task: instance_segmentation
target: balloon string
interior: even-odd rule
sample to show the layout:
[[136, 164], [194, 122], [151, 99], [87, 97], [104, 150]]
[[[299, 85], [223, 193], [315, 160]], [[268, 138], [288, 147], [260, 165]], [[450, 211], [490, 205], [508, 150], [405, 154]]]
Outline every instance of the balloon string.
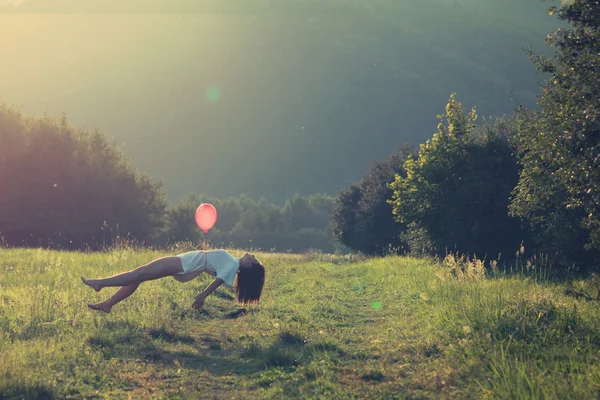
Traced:
[[205, 271], [207, 267], [207, 260], [208, 256], [206, 252], [206, 233], [204, 236], [203, 248], [205, 253]]

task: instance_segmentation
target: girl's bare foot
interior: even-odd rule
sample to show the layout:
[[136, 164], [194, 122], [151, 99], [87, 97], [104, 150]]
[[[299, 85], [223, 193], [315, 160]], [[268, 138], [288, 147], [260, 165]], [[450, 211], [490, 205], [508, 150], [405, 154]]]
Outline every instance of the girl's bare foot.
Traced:
[[106, 313], [110, 313], [112, 306], [107, 302], [109, 301], [104, 301], [104, 302], [93, 304], [88, 304], [88, 307], [93, 310], [100, 311], [102, 311]]
[[93, 280], [88, 280], [82, 277], [81, 278], [82, 282], [87, 285], [91, 287], [97, 292], [99, 292], [102, 288], [100, 285], [100, 284]]

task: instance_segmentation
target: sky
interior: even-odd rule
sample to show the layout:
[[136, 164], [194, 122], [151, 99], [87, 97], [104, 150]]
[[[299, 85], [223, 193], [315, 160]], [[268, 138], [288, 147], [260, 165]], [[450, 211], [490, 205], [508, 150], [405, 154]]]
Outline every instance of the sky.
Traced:
[[13, 4], [14, 5], [19, 5], [26, 0], [0, 0], [0, 6], [3, 5]]

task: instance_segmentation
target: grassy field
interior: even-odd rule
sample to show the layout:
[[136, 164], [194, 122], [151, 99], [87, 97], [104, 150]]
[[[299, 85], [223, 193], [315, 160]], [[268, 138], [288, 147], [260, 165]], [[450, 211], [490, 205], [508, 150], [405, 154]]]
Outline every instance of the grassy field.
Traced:
[[[530, 277], [485, 277], [480, 268], [462, 269], [450, 261], [444, 267], [425, 260], [407, 258], [359, 259], [318, 255], [257, 254], [269, 270], [261, 304], [242, 310], [233, 300], [233, 291], [222, 287], [208, 298], [202, 311], [191, 310], [192, 299], [209, 283], [208, 276], [183, 284], [169, 278], [144, 284], [135, 294], [106, 315], [88, 310], [85, 303], [107, 298], [113, 292], [107, 288], [98, 294], [81, 283], [78, 276], [105, 276], [126, 270], [167, 254], [123, 248], [104, 253], [78, 253], [41, 250], [0, 249], [0, 399], [11, 398], [251, 398], [433, 398], [519, 398], [598, 399], [600, 394], [600, 302], [570, 295], [571, 288], [595, 298], [598, 294], [593, 282], [554, 283]], [[231, 250], [235, 256], [244, 252]]]

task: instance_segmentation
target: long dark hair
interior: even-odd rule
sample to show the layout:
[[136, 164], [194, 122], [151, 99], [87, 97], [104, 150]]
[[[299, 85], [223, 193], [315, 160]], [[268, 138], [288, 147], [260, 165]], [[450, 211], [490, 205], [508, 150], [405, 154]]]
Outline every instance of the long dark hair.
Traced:
[[251, 266], [247, 268], [240, 268], [237, 275], [234, 286], [236, 291], [237, 298], [237, 302], [241, 304], [252, 304], [257, 303], [260, 299], [265, 280], [265, 270], [263, 265], [259, 261], [253, 262]]

